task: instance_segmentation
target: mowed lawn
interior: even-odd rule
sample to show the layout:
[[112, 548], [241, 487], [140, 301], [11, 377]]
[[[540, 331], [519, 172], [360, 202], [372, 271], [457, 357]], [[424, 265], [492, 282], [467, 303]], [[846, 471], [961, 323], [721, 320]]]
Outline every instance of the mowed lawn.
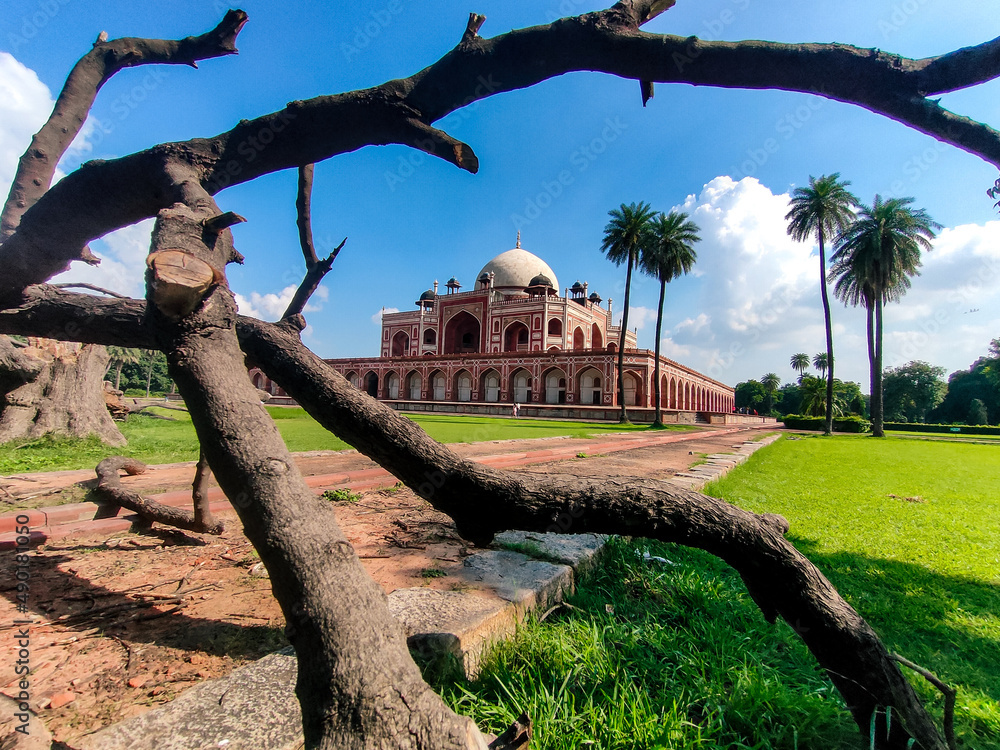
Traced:
[[[150, 464], [168, 463], [197, 460], [198, 450], [194, 429], [187, 414], [181, 411], [153, 408], [153, 412], [177, 420], [167, 421], [142, 415], [133, 415], [119, 426], [129, 443], [125, 448], [108, 448], [95, 439], [79, 440], [46, 438], [29, 441], [18, 441], [0, 446], [0, 474], [75, 469], [92, 469], [102, 459], [115, 454], [136, 458]], [[588, 437], [601, 433], [646, 430], [646, 426], [522, 419], [515, 419], [436, 414], [415, 414], [409, 416], [439, 442], [450, 443], [563, 436]], [[267, 407], [291, 451], [342, 450], [350, 447], [321, 426], [300, 407]], [[692, 429], [685, 427], [671, 427], [671, 429]]]
[[[790, 521], [789, 539], [817, 565], [893, 650], [938, 674], [943, 680], [959, 689], [955, 720], [968, 748], [1000, 748], [1000, 446], [889, 438], [879, 440], [865, 436], [787, 438], [753, 456], [746, 466], [707, 487], [708, 492], [754, 512], [782, 513]], [[941, 696], [918, 676], [912, 682], [940, 716]]]

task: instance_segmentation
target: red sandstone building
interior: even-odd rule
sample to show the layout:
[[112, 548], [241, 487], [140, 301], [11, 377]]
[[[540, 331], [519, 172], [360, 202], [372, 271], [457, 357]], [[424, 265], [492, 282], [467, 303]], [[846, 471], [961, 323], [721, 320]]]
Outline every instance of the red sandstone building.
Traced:
[[[382, 315], [381, 356], [374, 358], [329, 359], [327, 363], [366, 393], [401, 410], [510, 414], [513, 403], [523, 405], [522, 414], [613, 420], [618, 416], [616, 366], [620, 327], [612, 325], [612, 300], [604, 307], [600, 296], [578, 281], [560, 295], [558, 281], [552, 269], [540, 258], [521, 248], [519, 238], [516, 247], [493, 258], [483, 267], [471, 291], [463, 292], [455, 277], [447, 281], [445, 294], [438, 294], [437, 282], [415, 302], [415, 309]], [[665, 421], [721, 421], [733, 411], [734, 389], [676, 362], [660, 357], [661, 401]], [[653, 404], [654, 352], [637, 349], [635, 333], [627, 330], [624, 374], [625, 400], [633, 420], [650, 421]], [[249, 373], [257, 387], [281, 396], [281, 391], [256, 369]]]

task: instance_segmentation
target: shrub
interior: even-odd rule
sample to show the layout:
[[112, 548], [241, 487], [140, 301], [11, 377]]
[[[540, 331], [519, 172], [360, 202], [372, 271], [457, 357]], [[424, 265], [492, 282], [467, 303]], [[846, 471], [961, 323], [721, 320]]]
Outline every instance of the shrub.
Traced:
[[[846, 417], [834, 418], [833, 423], [833, 429], [837, 432], [859, 433], [868, 432], [871, 428], [871, 422], [856, 415], [851, 415]], [[825, 418], [790, 414], [784, 416], [783, 421], [786, 427], [793, 429], [799, 429], [821, 431], [825, 426]]]
[[956, 433], [972, 435], [1000, 435], [1000, 426], [977, 425], [969, 426], [960, 423], [952, 424], [927, 424], [919, 423], [887, 422], [883, 425], [885, 430], [925, 432], [930, 433]]

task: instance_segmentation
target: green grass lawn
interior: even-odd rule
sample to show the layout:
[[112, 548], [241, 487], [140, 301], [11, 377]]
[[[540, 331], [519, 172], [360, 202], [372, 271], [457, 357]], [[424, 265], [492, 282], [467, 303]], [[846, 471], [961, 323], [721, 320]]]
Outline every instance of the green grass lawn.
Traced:
[[[782, 622], [769, 627], [749, 597], [735, 572], [708, 554], [674, 545], [626, 539], [615, 543], [605, 566], [583, 581], [569, 611], [526, 626], [513, 641], [496, 649], [476, 682], [442, 680], [440, 687], [453, 705], [495, 731], [506, 727], [524, 709], [534, 718], [538, 750], [692, 748], [778, 748], [790, 750], [867, 747], [836, 691], [792, 630]], [[956, 718], [960, 747], [979, 750], [1000, 749], [1000, 472], [1000, 447], [850, 436], [829, 438], [811, 437], [776, 442], [707, 490], [753, 511], [782, 513], [791, 523], [790, 539], [822, 569], [893, 650], [928, 668], [959, 689]], [[941, 722], [940, 695], [919, 676], [912, 682]], [[634, 550], [646, 548], [676, 565], [650, 565], [639, 560]]]
[[[780, 513], [790, 521], [789, 539], [821, 568], [847, 600], [869, 621], [890, 648], [934, 672], [959, 689], [955, 720], [969, 748], [1000, 748], [1000, 446], [859, 436], [813, 437], [783, 441], [754, 455], [747, 466], [708, 486], [707, 491], [752, 511]], [[923, 698], [940, 711], [941, 697], [920, 678], [912, 680]]]
[[[154, 464], [197, 460], [197, 444], [193, 427], [185, 412], [153, 408], [154, 413], [172, 417], [178, 421], [166, 421], [142, 415], [132, 415], [120, 428], [129, 445], [118, 450], [102, 445], [96, 438], [84, 440], [44, 438], [37, 440], [10, 443], [0, 446], [0, 474], [6, 474], [67, 469], [92, 469], [101, 459], [116, 453]], [[600, 433], [647, 430], [646, 426], [522, 419], [512, 419], [440, 414], [415, 414], [410, 417], [436, 440], [447, 443], [562, 436], [589, 437]], [[267, 407], [291, 451], [340, 450], [350, 447], [323, 428], [299, 407]], [[693, 429], [685, 426], [671, 426], [671, 429]]]

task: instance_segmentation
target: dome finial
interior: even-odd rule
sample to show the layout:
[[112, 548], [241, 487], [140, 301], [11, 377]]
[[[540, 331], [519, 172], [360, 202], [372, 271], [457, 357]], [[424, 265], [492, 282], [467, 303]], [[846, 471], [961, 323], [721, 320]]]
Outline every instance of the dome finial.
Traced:
[[517, 233], [516, 242], [516, 248], [521, 248], [520, 239], [520, 232], [518, 229]]

